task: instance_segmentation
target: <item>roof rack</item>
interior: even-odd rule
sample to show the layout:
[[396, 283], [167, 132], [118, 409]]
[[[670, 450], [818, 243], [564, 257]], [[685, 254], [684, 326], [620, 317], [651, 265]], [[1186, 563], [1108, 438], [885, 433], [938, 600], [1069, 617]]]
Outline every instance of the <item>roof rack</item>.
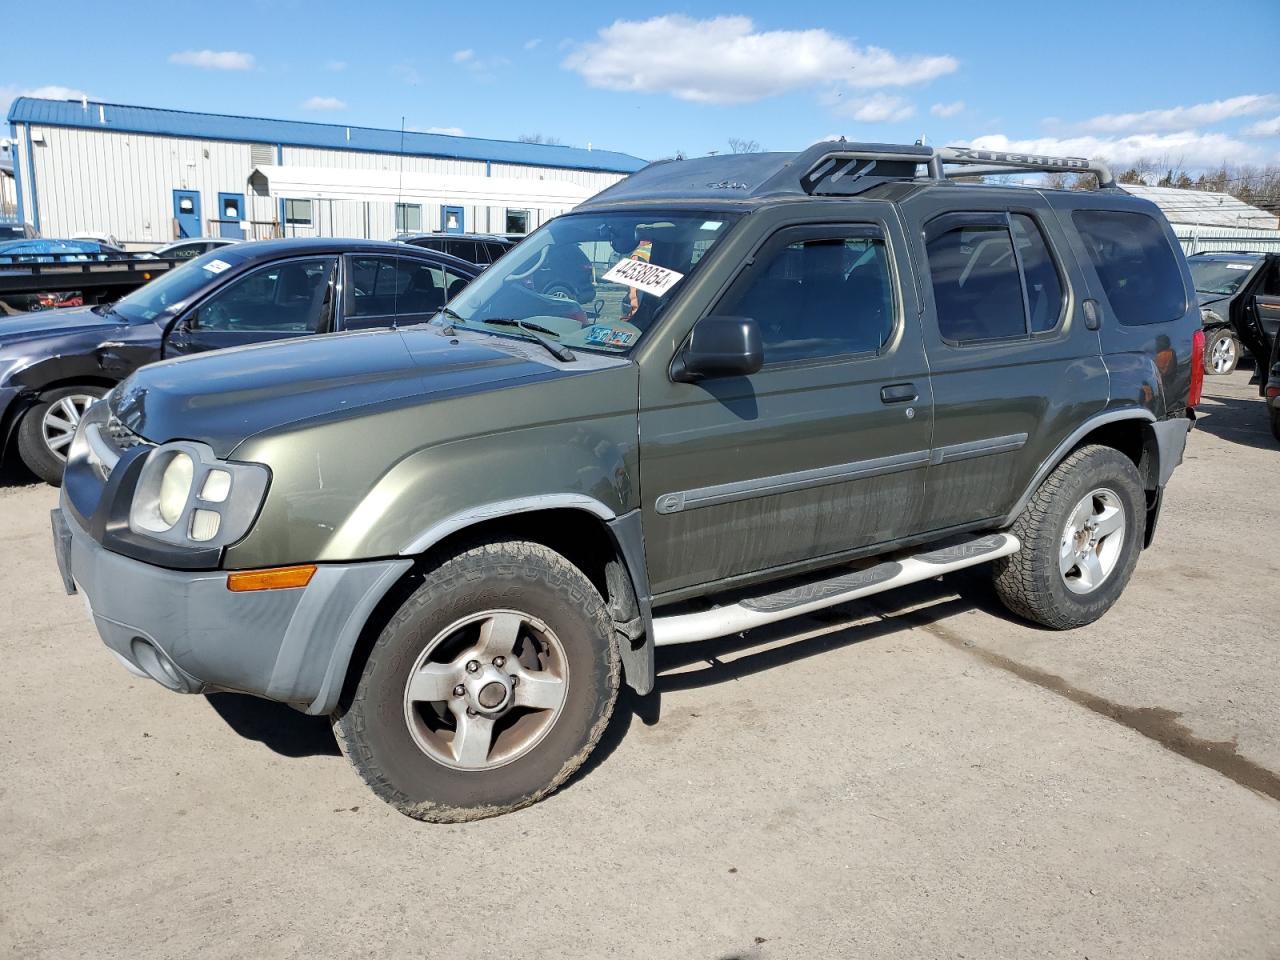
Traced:
[[1093, 173], [1098, 179], [1100, 189], [1112, 188], [1116, 183], [1106, 163], [1083, 158], [1046, 156], [990, 151], [959, 147], [936, 148], [920, 145], [887, 145], [830, 141], [816, 144], [796, 156], [793, 161], [752, 192], [757, 195], [778, 191], [795, 190], [794, 170], [803, 170], [798, 184], [807, 195], [846, 196], [857, 194], [884, 182], [918, 179], [918, 167], [925, 166], [927, 179], [941, 182], [959, 177], [1036, 172]]

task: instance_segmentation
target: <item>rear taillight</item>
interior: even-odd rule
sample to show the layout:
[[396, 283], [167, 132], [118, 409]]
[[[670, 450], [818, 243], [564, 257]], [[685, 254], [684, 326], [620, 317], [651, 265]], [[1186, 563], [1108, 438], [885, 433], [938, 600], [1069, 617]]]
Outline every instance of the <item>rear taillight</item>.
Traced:
[[1204, 381], [1204, 369], [1205, 335], [1203, 330], [1196, 330], [1193, 335], [1191, 358], [1191, 382], [1188, 406], [1193, 408], [1199, 405], [1201, 401]]
[[1280, 385], [1275, 386], [1266, 386], [1265, 391], [1266, 397], [1270, 399], [1280, 397]]

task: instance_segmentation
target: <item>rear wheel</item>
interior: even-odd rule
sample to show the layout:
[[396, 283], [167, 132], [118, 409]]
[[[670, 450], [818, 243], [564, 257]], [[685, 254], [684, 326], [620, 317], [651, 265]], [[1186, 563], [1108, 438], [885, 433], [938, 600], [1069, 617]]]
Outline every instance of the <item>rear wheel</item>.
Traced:
[[28, 469], [50, 484], [59, 485], [69, 449], [80, 421], [87, 409], [107, 392], [104, 388], [96, 386], [72, 386], [52, 390], [42, 394], [39, 401], [26, 411], [18, 428], [18, 453]]
[[1146, 497], [1134, 462], [1114, 448], [1092, 445], [1079, 448], [1049, 475], [1011, 528], [1023, 543], [1019, 552], [994, 562], [995, 588], [1004, 605], [1019, 616], [1053, 629], [1069, 629], [1091, 623], [1107, 611], [1119, 597], [1135, 568], [1145, 533]]
[[1240, 356], [1240, 346], [1233, 333], [1227, 328], [1217, 328], [1207, 332], [1207, 339], [1204, 355], [1204, 366], [1206, 374], [1225, 375], [1232, 373], [1237, 367]]
[[334, 722], [342, 749], [375, 793], [408, 816], [431, 821], [463, 821], [496, 815], [536, 802], [562, 784], [588, 757], [607, 725], [619, 690], [619, 658], [604, 601], [588, 578], [560, 554], [532, 542], [507, 542], [479, 546], [459, 554], [432, 571], [383, 630], [368, 658], [349, 707]]

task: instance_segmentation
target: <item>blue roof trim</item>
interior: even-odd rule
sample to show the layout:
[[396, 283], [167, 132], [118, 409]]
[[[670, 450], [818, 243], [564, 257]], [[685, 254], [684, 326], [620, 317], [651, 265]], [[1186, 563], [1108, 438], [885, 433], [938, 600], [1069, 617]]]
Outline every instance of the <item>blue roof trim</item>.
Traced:
[[[402, 153], [400, 130], [201, 113], [89, 101], [87, 109], [81, 101], [51, 100], [21, 97], [14, 100], [7, 119], [11, 122], [156, 135], [396, 154]], [[532, 144], [406, 131], [403, 135], [403, 151], [406, 155], [495, 162], [629, 174], [646, 166], [646, 161], [624, 153], [544, 144]], [[106, 122], [99, 122], [100, 111]]]

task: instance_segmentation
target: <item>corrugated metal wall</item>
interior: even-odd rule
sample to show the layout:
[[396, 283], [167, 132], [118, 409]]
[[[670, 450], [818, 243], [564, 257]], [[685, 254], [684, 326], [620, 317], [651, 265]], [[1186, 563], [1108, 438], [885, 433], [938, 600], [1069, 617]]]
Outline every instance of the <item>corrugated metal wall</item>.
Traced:
[[1280, 230], [1255, 229], [1234, 227], [1217, 227], [1189, 224], [1171, 223], [1172, 227], [1187, 256], [1199, 252], [1235, 252], [1242, 251], [1265, 252], [1280, 252]]
[[[199, 191], [204, 234], [218, 231], [209, 221], [218, 217], [218, 193], [244, 194], [245, 219], [270, 223], [280, 219], [278, 197], [257, 196], [247, 183], [252, 169], [269, 155], [275, 161], [276, 146], [32, 125], [31, 157], [35, 178], [26, 174], [27, 125], [17, 124], [24, 214], [32, 221], [31, 181], [36, 184], [40, 231], [47, 237], [68, 236], [83, 232], [110, 234], [122, 242], [141, 245], [165, 242], [174, 238], [173, 190]], [[411, 172], [558, 180], [601, 189], [623, 178], [620, 174], [339, 150], [284, 146], [281, 151], [283, 165], [332, 167], [345, 169], [396, 170]], [[394, 203], [339, 200], [312, 200], [312, 225], [283, 225], [285, 234], [391, 238], [396, 232]], [[506, 208], [465, 205], [464, 226], [467, 231], [506, 232]], [[440, 230], [443, 206], [452, 205], [447, 197], [404, 197], [405, 201], [420, 205], [422, 230]], [[552, 215], [530, 211], [530, 231]]]

